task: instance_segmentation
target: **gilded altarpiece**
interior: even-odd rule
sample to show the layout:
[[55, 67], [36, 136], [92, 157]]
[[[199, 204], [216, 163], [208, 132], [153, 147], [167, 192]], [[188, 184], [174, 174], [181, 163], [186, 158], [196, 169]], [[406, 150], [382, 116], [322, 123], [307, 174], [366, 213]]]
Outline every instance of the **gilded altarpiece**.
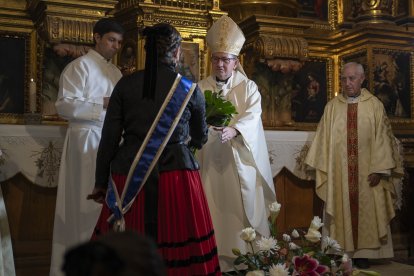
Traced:
[[209, 68], [207, 48], [205, 42], [205, 36], [208, 29], [212, 22], [223, 14], [218, 7], [218, 1], [147, 1], [134, 0], [124, 1], [120, 0], [113, 15], [125, 26], [126, 30], [125, 39], [135, 45], [136, 53], [134, 66], [134, 70], [143, 70], [145, 63], [144, 39], [142, 35], [142, 30], [146, 27], [163, 22], [171, 24], [179, 31], [183, 38], [181, 59], [177, 69], [180, 73], [194, 81], [197, 81], [205, 77], [208, 73]]

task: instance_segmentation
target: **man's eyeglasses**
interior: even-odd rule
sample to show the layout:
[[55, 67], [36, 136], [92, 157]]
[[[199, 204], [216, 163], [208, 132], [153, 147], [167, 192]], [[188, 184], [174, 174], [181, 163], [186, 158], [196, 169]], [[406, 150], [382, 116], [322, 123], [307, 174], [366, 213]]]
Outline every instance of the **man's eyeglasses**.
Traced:
[[216, 64], [220, 63], [218, 62], [221, 61], [225, 64], [229, 64], [231, 60], [235, 60], [238, 58], [230, 58], [226, 57], [220, 58], [221, 57], [212, 56], [211, 59], [212, 63]]

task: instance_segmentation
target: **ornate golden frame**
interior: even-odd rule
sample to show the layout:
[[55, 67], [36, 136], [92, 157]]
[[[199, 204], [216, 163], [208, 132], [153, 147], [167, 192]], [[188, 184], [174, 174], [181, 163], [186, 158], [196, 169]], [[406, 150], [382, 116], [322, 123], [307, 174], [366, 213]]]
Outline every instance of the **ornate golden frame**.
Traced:
[[[270, 112], [263, 109], [262, 113], [270, 113], [268, 114], [262, 114], [262, 118], [270, 118], [270, 121], [265, 119], [263, 122], [265, 130], [308, 130], [312, 131], [316, 129], [318, 122], [297, 122], [292, 120], [292, 122], [288, 124], [280, 125], [274, 125], [274, 119], [272, 115], [276, 110], [270, 110]], [[331, 57], [314, 56], [310, 56], [304, 61], [309, 63], [316, 62], [320, 62], [325, 63], [325, 67], [326, 73], [324, 81], [326, 81], [324, 85], [326, 90], [326, 100], [325, 104], [334, 97], [333, 86], [334, 65], [334, 61]], [[306, 73], [307, 72], [299, 70], [297, 73], [287, 73], [298, 75]], [[261, 92], [262, 96], [262, 105], [264, 100], [265, 96]]]
[[[24, 84], [24, 90], [18, 92], [23, 94], [24, 113], [0, 113], [0, 123], [5, 124], [20, 124], [24, 123], [25, 119], [25, 113], [29, 112], [29, 84], [30, 78], [36, 79], [31, 65], [32, 64], [31, 59], [32, 50], [34, 41], [33, 42], [33, 37], [30, 33], [16, 32], [0, 32], [0, 38], [19, 39], [24, 39], [25, 46], [24, 56], [24, 78], [23, 76]], [[36, 92], [36, 101], [35, 105], [37, 111], [39, 108], [39, 90], [37, 85]]]

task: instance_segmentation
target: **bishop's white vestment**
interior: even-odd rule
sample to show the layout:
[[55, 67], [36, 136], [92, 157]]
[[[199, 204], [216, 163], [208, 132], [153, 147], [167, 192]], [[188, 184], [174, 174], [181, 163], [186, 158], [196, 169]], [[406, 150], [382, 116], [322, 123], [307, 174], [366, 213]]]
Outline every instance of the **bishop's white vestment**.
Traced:
[[232, 75], [224, 86], [217, 86], [213, 75], [197, 83], [202, 91], [209, 90], [216, 92], [223, 90], [222, 95], [236, 106], [237, 113], [228, 125], [238, 130], [240, 134], [228, 142], [222, 143], [220, 137], [221, 132], [210, 127], [208, 141], [197, 154], [200, 165], [200, 171], [214, 226], [221, 269], [227, 271], [232, 269], [235, 256], [232, 252], [232, 248], [239, 248], [243, 253], [250, 249], [240, 237], [241, 231], [247, 227], [252, 227], [261, 235], [268, 237], [270, 234], [267, 220], [268, 214], [268, 205], [276, 200], [268, 153], [261, 118], [261, 96], [255, 83], [238, 71], [233, 71]]
[[60, 116], [69, 121], [68, 127], [62, 153], [59, 176], [53, 236], [51, 268], [50, 275], [61, 275], [60, 271], [63, 259], [63, 255], [67, 248], [90, 239], [97, 221], [102, 205], [85, 198], [93, 191], [95, 180], [95, 170], [96, 154], [98, 149], [104, 117], [106, 112], [103, 107], [103, 98], [110, 96], [115, 85], [122, 75], [117, 67], [91, 48], [87, 54], [69, 63], [61, 74], [58, 98], [55, 105]]

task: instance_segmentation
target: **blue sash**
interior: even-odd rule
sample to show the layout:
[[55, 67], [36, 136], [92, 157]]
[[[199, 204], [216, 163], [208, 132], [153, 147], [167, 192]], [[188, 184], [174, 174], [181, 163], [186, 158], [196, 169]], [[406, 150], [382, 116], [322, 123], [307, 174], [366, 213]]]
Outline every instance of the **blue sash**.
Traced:
[[180, 119], [183, 112], [195, 89], [196, 85], [190, 81], [178, 74], [167, 96], [141, 146], [132, 164], [127, 177], [125, 186], [121, 198], [111, 177], [109, 181], [108, 189], [106, 197], [106, 203], [113, 213], [107, 222], [112, 222], [115, 218], [114, 230], [122, 232], [125, 228], [124, 215], [130, 208], [136, 197], [143, 187], [147, 179], [164, 149], [168, 141]]

